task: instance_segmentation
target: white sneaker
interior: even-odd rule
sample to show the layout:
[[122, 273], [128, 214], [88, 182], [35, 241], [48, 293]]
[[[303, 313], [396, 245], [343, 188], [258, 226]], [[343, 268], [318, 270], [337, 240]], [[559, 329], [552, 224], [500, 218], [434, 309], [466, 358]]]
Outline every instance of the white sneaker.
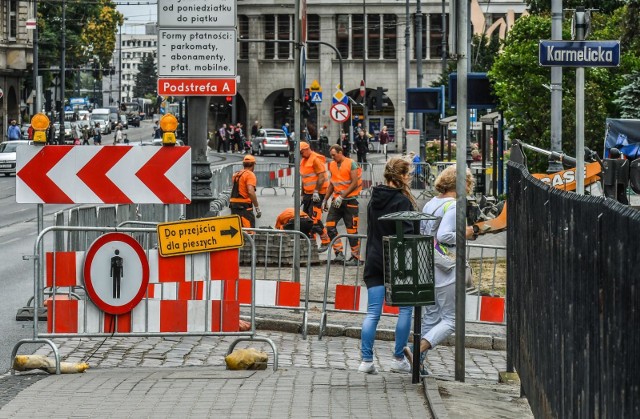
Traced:
[[358, 372], [370, 374], [374, 375], [378, 373], [376, 368], [373, 362], [368, 362], [362, 361], [358, 369]]
[[404, 358], [402, 360], [398, 360], [394, 357], [392, 360], [391, 365], [391, 371], [393, 372], [406, 373], [411, 373], [411, 366], [406, 358], [402, 357]]

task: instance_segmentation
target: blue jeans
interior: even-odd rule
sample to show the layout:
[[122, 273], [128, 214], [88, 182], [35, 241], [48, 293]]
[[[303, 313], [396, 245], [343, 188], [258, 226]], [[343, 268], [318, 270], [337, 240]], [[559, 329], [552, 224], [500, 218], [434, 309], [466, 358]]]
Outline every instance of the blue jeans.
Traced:
[[[361, 356], [363, 361], [373, 361], [373, 348], [377, 327], [382, 311], [385, 293], [385, 287], [381, 285], [367, 288], [368, 301], [367, 314], [363, 322], [361, 337]], [[410, 332], [413, 307], [401, 307], [396, 326], [395, 337], [395, 345], [394, 356], [399, 359], [404, 357], [403, 350], [407, 343]]]

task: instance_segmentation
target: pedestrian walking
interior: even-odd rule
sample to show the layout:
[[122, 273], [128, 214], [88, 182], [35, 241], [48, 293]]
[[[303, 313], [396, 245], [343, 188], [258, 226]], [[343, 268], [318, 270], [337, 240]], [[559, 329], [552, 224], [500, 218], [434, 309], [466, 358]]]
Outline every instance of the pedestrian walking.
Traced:
[[89, 127], [86, 125], [82, 125], [81, 131], [82, 141], [82, 145], [89, 145]]
[[[256, 195], [257, 179], [254, 172], [256, 161], [252, 155], [246, 155], [243, 160], [243, 169], [235, 173], [232, 178], [233, 183], [230, 201], [230, 205], [231, 213], [240, 216], [243, 228], [255, 228], [256, 218], [261, 218], [261, 212]], [[255, 217], [254, 214], [254, 207], [255, 209]]]
[[159, 121], [156, 121], [154, 126], [153, 129], [153, 139], [161, 139], [162, 137], [162, 130], [159, 125]]
[[341, 146], [343, 150], [343, 153], [345, 157], [350, 157], [350, 148], [351, 150], [349, 139], [346, 134], [342, 129], [340, 135], [340, 136], [336, 144]]
[[301, 158], [300, 165], [300, 169], [302, 188], [302, 208], [305, 213], [310, 215], [313, 221], [313, 226], [311, 238], [313, 243], [316, 243], [315, 237], [316, 233], [320, 236], [321, 244], [318, 250], [321, 253], [328, 249], [330, 241], [327, 231], [322, 222], [322, 198], [326, 193], [329, 185], [328, 174], [326, 168], [326, 158], [322, 155], [311, 150], [308, 142], [300, 142], [300, 152]]
[[8, 128], [7, 133], [7, 137], [9, 141], [13, 141], [20, 140], [21, 134], [20, 128], [17, 124], [16, 120], [12, 119]]
[[[360, 373], [377, 374], [373, 359], [373, 349], [377, 327], [381, 314], [385, 296], [383, 250], [382, 237], [396, 234], [395, 221], [381, 221], [378, 217], [395, 212], [416, 210], [416, 204], [410, 190], [411, 170], [411, 163], [401, 158], [392, 158], [386, 165], [384, 171], [384, 184], [375, 186], [372, 192], [371, 199], [367, 208], [367, 239], [366, 250], [367, 258], [364, 269], [364, 279], [367, 289], [367, 314], [362, 324], [361, 343], [361, 353], [362, 361], [358, 369]], [[411, 365], [405, 357], [404, 351], [410, 332], [413, 307], [401, 307], [397, 321], [395, 333], [395, 347], [392, 362], [392, 371], [407, 373], [411, 373]], [[403, 225], [404, 234], [417, 234], [419, 230], [419, 224], [406, 221]]]
[[[329, 169], [331, 176], [329, 185], [323, 201], [323, 209], [328, 212], [326, 222], [327, 232], [331, 240], [338, 236], [337, 223], [343, 219], [348, 234], [357, 234], [359, 218], [359, 204], [357, 198], [362, 188], [361, 174], [362, 170], [354, 161], [344, 156], [342, 147], [334, 144], [330, 149], [330, 155], [333, 160], [329, 165]], [[351, 250], [351, 258], [346, 261], [346, 265], [355, 266], [362, 263], [360, 259], [360, 240], [351, 236], [348, 240]], [[345, 261], [345, 255], [342, 240], [334, 241], [333, 249], [336, 261]]]
[[251, 129], [251, 137], [254, 138], [258, 136], [259, 130], [260, 129], [259, 122], [260, 121], [256, 120], [253, 125]]
[[382, 152], [386, 157], [387, 153], [387, 145], [389, 141], [389, 137], [388, 130], [387, 126], [383, 126], [379, 135], [379, 143], [382, 147]]
[[93, 136], [94, 145], [101, 145], [101, 139], [102, 137], [101, 133], [100, 124], [98, 123], [97, 122], [93, 130], [94, 131]]
[[217, 152], [220, 153], [222, 149], [226, 154], [227, 150], [227, 127], [226, 123], [223, 123], [221, 127], [218, 131], [218, 139]]
[[228, 128], [227, 129], [227, 138], [228, 148], [231, 153], [234, 153], [235, 149], [236, 142], [235, 137], [235, 127], [233, 124], [229, 124]]
[[355, 144], [355, 148], [357, 155], [357, 163], [367, 163], [366, 157], [368, 149], [368, 139], [363, 129], [360, 128], [354, 142]]
[[[435, 216], [437, 220], [421, 221], [420, 234], [434, 237], [435, 249], [439, 254], [434, 256], [435, 292], [435, 305], [425, 306], [422, 321], [421, 339], [420, 346], [422, 370], [426, 373], [423, 363], [428, 350], [435, 347], [455, 331], [455, 291], [456, 271], [455, 267], [456, 239], [456, 165], [452, 165], [443, 170], [435, 180], [434, 187], [439, 194], [428, 202], [423, 209], [424, 213]], [[470, 194], [473, 189], [474, 179], [469, 169], [466, 169], [466, 193]], [[472, 226], [466, 226], [466, 238], [474, 238], [474, 232]], [[411, 350], [407, 347], [404, 351], [408, 359], [413, 360]]]
[[122, 126], [118, 125], [115, 132], [114, 137], [113, 145], [115, 145], [122, 142], [123, 140]]

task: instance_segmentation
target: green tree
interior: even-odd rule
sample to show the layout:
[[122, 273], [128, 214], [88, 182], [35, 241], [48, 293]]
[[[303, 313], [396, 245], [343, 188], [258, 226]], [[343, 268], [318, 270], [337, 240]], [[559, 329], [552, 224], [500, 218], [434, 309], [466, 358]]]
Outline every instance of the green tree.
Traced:
[[640, 70], [624, 77], [629, 83], [616, 92], [616, 99], [613, 101], [621, 108], [620, 116], [624, 118], [629, 118], [636, 119], [640, 118]]
[[[625, 0], [563, 0], [562, 5], [563, 9], [570, 9], [582, 5], [589, 9], [597, 9], [601, 13], [610, 13], [626, 4]], [[529, 9], [532, 14], [548, 14], [551, 9], [551, 4], [552, 0], [527, 0], [526, 3]]]
[[[550, 148], [550, 92], [545, 86], [550, 82], [550, 69], [538, 65], [538, 41], [542, 39], [550, 39], [550, 17], [533, 15], [518, 20], [507, 36], [502, 54], [498, 57], [489, 73], [510, 131], [510, 137], [524, 141], [545, 149]], [[586, 68], [585, 76], [585, 145], [595, 150], [601, 149], [604, 136], [605, 121], [607, 117], [619, 116], [619, 108], [614, 104], [615, 93], [626, 83], [623, 75], [639, 68], [638, 59], [631, 51], [623, 53], [621, 66], [617, 69], [597, 68]], [[562, 126], [563, 150], [571, 155], [575, 155], [575, 70], [566, 68], [563, 72], [563, 119]], [[625, 16], [623, 11], [609, 16], [601, 15], [595, 20], [591, 39], [618, 39], [622, 30], [621, 20]], [[529, 160], [531, 171], [545, 171], [547, 164], [545, 156], [532, 156]], [[569, 23], [565, 21], [563, 39], [570, 39]]]
[[[94, 2], [82, 2], [78, 0], [65, 1], [66, 6], [65, 17], [65, 59], [67, 68], [81, 68], [89, 66], [89, 62], [95, 58], [100, 62], [103, 68], [107, 67], [115, 48], [115, 36], [118, 25], [123, 23], [123, 16], [116, 11], [115, 4], [110, 0], [98, 0]], [[39, 67], [60, 66], [61, 60], [62, 34], [62, 2], [38, 2], [39, 55]], [[49, 86], [52, 74], [48, 72], [45, 75], [45, 87]]]
[[147, 54], [142, 58], [135, 80], [135, 85], [133, 91], [134, 97], [145, 97], [151, 94], [154, 94], [150, 97], [156, 97], [155, 93], [157, 90], [157, 73], [155, 61], [153, 54]]

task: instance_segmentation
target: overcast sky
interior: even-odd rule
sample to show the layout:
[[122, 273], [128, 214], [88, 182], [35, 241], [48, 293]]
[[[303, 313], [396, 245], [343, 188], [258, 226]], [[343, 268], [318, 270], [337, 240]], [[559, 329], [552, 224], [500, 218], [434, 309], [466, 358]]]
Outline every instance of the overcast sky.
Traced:
[[123, 27], [123, 33], [127, 34], [138, 33], [144, 33], [144, 24], [150, 22], [157, 22], [157, 4], [153, 1], [140, 1], [135, 4], [129, 5], [119, 3], [116, 9], [125, 16], [126, 20]]

